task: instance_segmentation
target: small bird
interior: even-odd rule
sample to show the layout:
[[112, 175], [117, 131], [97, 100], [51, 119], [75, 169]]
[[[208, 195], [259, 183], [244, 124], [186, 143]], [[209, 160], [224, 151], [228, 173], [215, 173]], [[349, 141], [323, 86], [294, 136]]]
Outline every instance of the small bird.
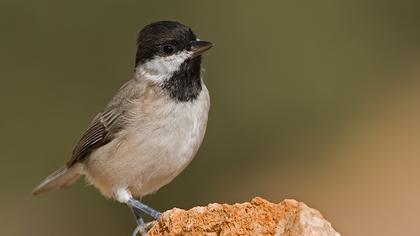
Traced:
[[214, 45], [209, 42], [199, 40], [189, 27], [174, 21], [158, 21], [145, 26], [139, 33], [133, 78], [124, 84], [103, 110], [96, 115], [74, 148], [70, 160], [40, 183], [33, 191], [34, 195], [57, 189], [65, 188], [73, 184], [81, 176], [85, 176], [88, 183], [97, 188], [105, 197], [114, 199], [132, 208], [138, 225], [133, 235], [144, 231], [146, 226], [141, 216], [141, 211], [157, 219], [161, 216], [159, 212], [141, 202], [142, 197], [155, 192], [173, 180], [194, 158], [204, 138], [210, 105], [209, 93], [202, 79], [202, 54]]

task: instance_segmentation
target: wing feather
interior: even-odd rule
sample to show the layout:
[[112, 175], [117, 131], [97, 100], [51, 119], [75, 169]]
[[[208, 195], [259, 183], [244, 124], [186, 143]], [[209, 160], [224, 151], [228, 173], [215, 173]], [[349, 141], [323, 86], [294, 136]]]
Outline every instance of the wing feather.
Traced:
[[99, 113], [93, 120], [76, 145], [73, 150], [71, 160], [67, 164], [67, 166], [71, 166], [75, 163], [82, 160], [88, 156], [91, 152], [97, 148], [106, 144], [112, 140], [113, 136], [121, 130], [122, 124], [118, 122], [122, 117], [122, 112], [118, 112], [112, 109], [103, 113]]
[[72, 154], [71, 160], [66, 164], [69, 167], [82, 160], [88, 157], [89, 154], [96, 149], [110, 142], [120, 130], [121, 131], [130, 119], [126, 119], [133, 104], [130, 101], [139, 97], [144, 90], [138, 86], [136, 80], [130, 80], [122, 86], [118, 92], [110, 102], [104, 111], [96, 115], [95, 117], [74, 148]]

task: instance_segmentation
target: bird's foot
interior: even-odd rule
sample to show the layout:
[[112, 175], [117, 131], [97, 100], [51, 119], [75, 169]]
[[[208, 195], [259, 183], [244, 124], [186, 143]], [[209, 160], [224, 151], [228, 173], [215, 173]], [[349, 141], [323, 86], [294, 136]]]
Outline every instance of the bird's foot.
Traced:
[[[137, 225], [138, 225], [135, 229], [132, 234], [132, 236], [136, 236], [139, 234], [142, 236], [146, 236], [148, 231], [157, 221], [160, 217], [161, 213], [148, 206], [144, 204], [140, 201], [133, 198], [131, 198], [127, 203], [132, 209], [133, 212], [136, 218]], [[141, 215], [142, 211], [143, 212], [154, 218], [156, 220], [151, 222], [145, 223]]]
[[132, 234], [132, 236], [137, 236], [139, 233], [142, 236], [146, 236], [148, 231], [155, 225], [157, 221], [156, 220], [147, 223], [139, 224], [135, 229]]

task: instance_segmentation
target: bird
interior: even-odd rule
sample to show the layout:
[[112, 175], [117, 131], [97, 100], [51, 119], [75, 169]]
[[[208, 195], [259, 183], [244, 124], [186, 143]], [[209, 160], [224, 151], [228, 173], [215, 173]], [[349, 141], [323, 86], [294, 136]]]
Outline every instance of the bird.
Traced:
[[138, 34], [133, 77], [123, 85], [104, 108], [93, 119], [73, 149], [70, 160], [63, 166], [44, 179], [31, 193], [36, 195], [57, 189], [63, 189], [73, 184], [82, 176], [104, 196], [130, 206], [136, 218], [137, 226], [133, 233], [145, 232], [145, 223], [141, 215], [144, 213], [158, 220], [161, 213], [140, 201], [145, 196], [155, 192], [169, 183], [188, 166], [196, 154], [204, 138], [210, 106], [210, 96], [203, 79], [202, 54], [213, 47], [213, 43], [198, 39], [190, 27], [176, 21], [157, 21], [143, 27]]

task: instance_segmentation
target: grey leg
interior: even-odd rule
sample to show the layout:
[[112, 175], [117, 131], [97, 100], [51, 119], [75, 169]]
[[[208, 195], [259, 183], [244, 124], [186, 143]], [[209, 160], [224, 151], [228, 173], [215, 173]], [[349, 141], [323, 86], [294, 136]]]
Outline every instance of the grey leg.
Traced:
[[143, 212], [149, 215], [155, 219], [157, 219], [156, 220], [160, 218], [161, 213], [157, 211], [142, 203], [141, 204], [141, 200], [137, 200], [133, 198], [131, 198], [127, 203], [131, 208], [134, 215], [138, 226], [135, 229], [132, 234], [132, 236], [136, 236], [139, 233], [143, 236], [147, 235], [147, 231], [153, 226], [156, 221], [150, 222], [146, 224], [143, 219], [141, 215], [142, 211]]
[[131, 208], [131, 209], [138, 225], [144, 225], [144, 221], [141, 215], [141, 211], [136, 208], [132, 207]]
[[133, 208], [135, 208], [135, 209], [145, 213], [150, 216], [157, 220], [160, 218], [161, 214], [161, 213], [148, 206], [133, 198], [132, 198], [128, 200], [127, 205], [128, 205]]
[[136, 229], [133, 233], [133, 236], [134, 236], [139, 232], [143, 235], [145, 235], [145, 231], [147, 234], [147, 230], [153, 226], [156, 221], [150, 222], [146, 224], [145, 223], [141, 216], [142, 211], [143, 212], [157, 220], [161, 217], [161, 213], [142, 203], [141, 200], [137, 200], [133, 198], [130, 192], [127, 188], [120, 187], [116, 187], [112, 189], [115, 199], [120, 202], [126, 204], [132, 208], [133, 212], [136, 217], [136, 221], [138, 225]]

